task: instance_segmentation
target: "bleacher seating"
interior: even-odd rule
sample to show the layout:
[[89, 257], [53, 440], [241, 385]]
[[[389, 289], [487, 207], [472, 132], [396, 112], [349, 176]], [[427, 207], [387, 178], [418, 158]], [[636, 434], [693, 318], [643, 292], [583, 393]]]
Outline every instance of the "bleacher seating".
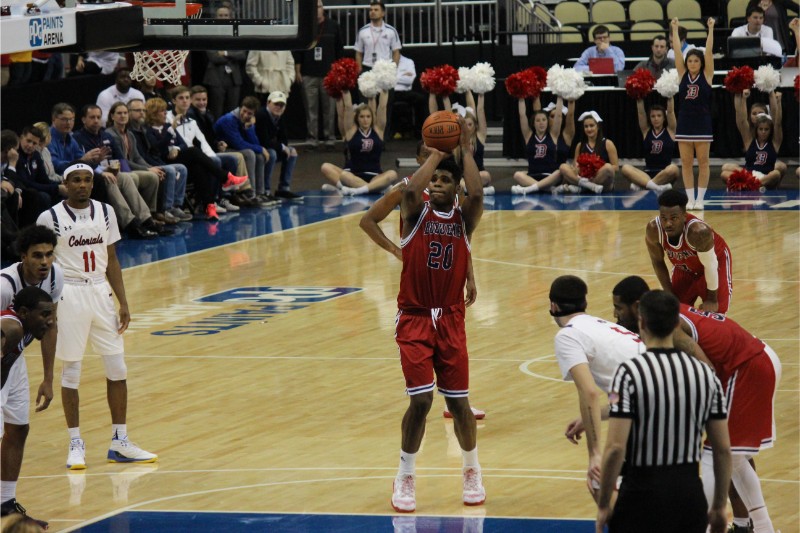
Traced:
[[702, 20], [701, 8], [700, 4], [695, 0], [670, 0], [666, 7], [667, 15], [667, 19], [678, 18], [682, 24], [684, 20], [689, 19]]
[[657, 0], [635, 0], [629, 5], [628, 12], [628, 19], [630, 22], [655, 21], [664, 21], [664, 11], [662, 6]]
[[657, 36], [665, 36], [665, 28], [660, 24], [653, 21], [644, 21], [635, 23], [631, 26], [630, 41], [650, 41]]
[[618, 2], [610, 0], [601, 0], [593, 4], [591, 12], [592, 21], [595, 23], [627, 23], [627, 18], [624, 7]]
[[567, 2], [562, 2], [557, 5], [554, 12], [556, 18], [563, 24], [589, 24], [589, 12], [585, 6], [579, 2], [573, 1], [565, 1]]

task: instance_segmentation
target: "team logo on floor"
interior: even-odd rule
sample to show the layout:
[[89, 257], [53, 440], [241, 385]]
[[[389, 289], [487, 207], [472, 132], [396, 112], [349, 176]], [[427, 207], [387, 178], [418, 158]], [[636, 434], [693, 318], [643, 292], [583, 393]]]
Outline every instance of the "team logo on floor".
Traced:
[[[223, 311], [217, 314], [191, 321], [185, 324], [177, 325], [165, 330], [155, 331], [151, 334], [168, 336], [183, 335], [201, 336], [220, 333], [256, 322], [267, 322], [271, 318], [364, 290], [356, 287], [281, 287], [265, 286], [263, 287], [243, 287], [227, 290], [198, 298], [193, 301], [200, 304], [214, 304]], [[237, 308], [230, 310], [222, 304], [235, 304]], [[203, 306], [194, 305], [194, 309]]]

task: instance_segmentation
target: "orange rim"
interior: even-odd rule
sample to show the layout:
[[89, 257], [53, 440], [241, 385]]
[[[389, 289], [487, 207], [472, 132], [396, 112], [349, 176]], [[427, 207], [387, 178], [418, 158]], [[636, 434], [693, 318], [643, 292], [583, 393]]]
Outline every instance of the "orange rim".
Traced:
[[[174, 8], [177, 4], [170, 2], [160, 2], [146, 3], [141, 0], [128, 0], [131, 5], [149, 8]], [[199, 3], [186, 3], [186, 11], [187, 17], [193, 17], [197, 15], [201, 12], [203, 6]]]

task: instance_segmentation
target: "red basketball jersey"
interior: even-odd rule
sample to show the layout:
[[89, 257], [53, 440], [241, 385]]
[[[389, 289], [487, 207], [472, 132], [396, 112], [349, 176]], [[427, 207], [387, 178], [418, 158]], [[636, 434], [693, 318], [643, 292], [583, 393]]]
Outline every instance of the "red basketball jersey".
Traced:
[[[687, 213], [683, 230], [679, 238], [677, 245], [672, 245], [669, 241], [666, 231], [662, 228], [660, 218], [656, 216], [655, 221], [659, 230], [659, 241], [669, 260], [673, 264], [676, 269], [680, 269], [691, 273], [697, 276], [704, 274], [704, 268], [697, 255], [697, 250], [687, 242], [687, 233], [690, 226], [695, 223], [702, 222], [702, 220], [695, 216]], [[723, 238], [711, 229], [714, 240], [714, 250], [718, 258], [730, 253], [728, 247]]]
[[749, 333], [734, 321], [722, 314], [703, 311], [680, 303], [681, 317], [691, 328], [693, 337], [713, 364], [721, 382], [725, 383], [735, 370], [739, 366], [763, 352], [765, 346], [760, 340]]
[[448, 213], [438, 212], [426, 201], [417, 223], [408, 236], [401, 240], [403, 260], [398, 306], [401, 310], [446, 308], [455, 305], [464, 304], [464, 291], [470, 255], [470, 249], [461, 209], [457, 206]]

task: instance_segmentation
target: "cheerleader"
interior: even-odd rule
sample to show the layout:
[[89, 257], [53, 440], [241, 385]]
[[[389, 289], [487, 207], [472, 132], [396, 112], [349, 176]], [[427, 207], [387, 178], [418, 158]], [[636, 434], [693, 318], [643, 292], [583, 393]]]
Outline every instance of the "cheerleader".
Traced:
[[647, 113], [642, 99], [637, 100], [638, 123], [643, 136], [645, 159], [645, 169], [639, 169], [629, 164], [625, 164], [621, 168], [622, 175], [631, 182], [631, 190], [637, 190], [646, 189], [653, 190], [659, 193], [672, 188], [672, 183], [676, 181], [680, 175], [679, 167], [672, 163], [675, 141], [676, 117], [674, 111], [674, 98], [668, 98], [666, 111], [662, 105], [653, 105]]
[[[612, 141], [603, 137], [602, 118], [594, 111], [589, 111], [582, 114], [578, 120], [582, 123], [583, 135], [575, 150], [575, 165], [565, 163], [560, 166], [560, 170], [564, 183], [563, 191], [577, 193], [582, 188], [587, 189], [597, 194], [607, 191], [613, 190], [615, 174], [618, 168], [618, 156], [616, 147]], [[594, 177], [590, 179], [579, 175], [579, 170], [576, 165], [578, 156], [582, 154], [594, 154], [600, 157], [605, 163], [596, 173]]]
[[554, 118], [551, 125], [547, 111], [536, 110], [528, 121], [525, 99], [518, 99], [518, 110], [521, 130], [525, 142], [528, 165], [527, 172], [519, 171], [515, 172], [513, 177], [517, 184], [512, 186], [511, 190], [512, 194], [523, 194], [535, 192], [559, 185], [562, 180], [561, 173], [559, 169], [558, 150], [562, 120], [561, 109], [563, 105], [561, 96], [558, 96], [553, 112]]

